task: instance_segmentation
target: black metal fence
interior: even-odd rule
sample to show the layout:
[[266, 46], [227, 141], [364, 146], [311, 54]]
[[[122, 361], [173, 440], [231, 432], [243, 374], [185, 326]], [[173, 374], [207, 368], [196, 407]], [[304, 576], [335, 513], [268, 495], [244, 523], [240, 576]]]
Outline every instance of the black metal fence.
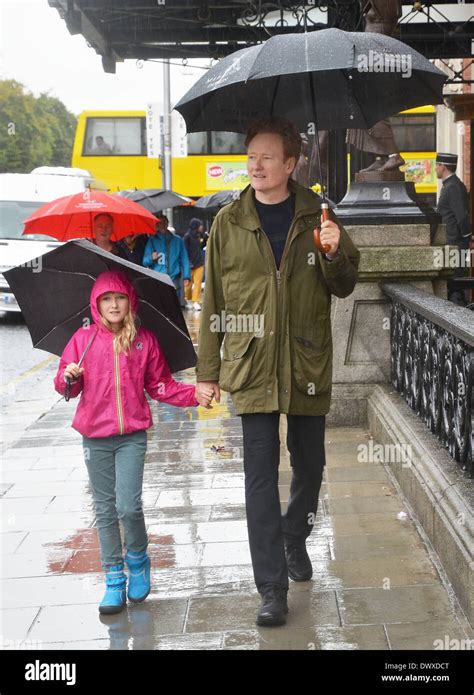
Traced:
[[381, 288], [392, 300], [391, 329], [391, 381], [410, 406], [438, 438], [468, 475], [473, 476], [474, 424], [474, 313], [407, 284], [384, 283]]

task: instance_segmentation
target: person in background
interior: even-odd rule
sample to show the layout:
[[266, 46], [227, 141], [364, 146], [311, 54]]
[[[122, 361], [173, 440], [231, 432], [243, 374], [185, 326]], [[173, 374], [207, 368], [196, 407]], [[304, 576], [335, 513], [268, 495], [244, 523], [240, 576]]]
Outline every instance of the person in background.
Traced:
[[143, 266], [148, 267], [155, 271], [168, 274], [171, 278], [177, 291], [181, 307], [185, 308], [184, 297], [181, 288], [181, 279], [184, 279], [184, 289], [190, 284], [191, 272], [188, 256], [182, 239], [178, 236], [170, 232], [168, 228], [168, 219], [165, 215], [161, 215], [157, 222], [157, 234], [148, 238], [145, 248], [143, 259]]
[[98, 155], [112, 155], [112, 148], [107, 144], [102, 136], [96, 136], [96, 145], [92, 153]]
[[[453, 278], [458, 278], [466, 275], [467, 265], [463, 258], [470, 247], [472, 231], [469, 215], [468, 193], [465, 185], [455, 174], [458, 156], [450, 153], [438, 153], [436, 159], [436, 176], [443, 182], [436, 210], [441, 214], [443, 222], [446, 226], [446, 240], [448, 244], [456, 245], [460, 251], [459, 258], [459, 263], [454, 272]], [[448, 280], [448, 299], [454, 303], [463, 306], [467, 305], [465, 291], [455, 288]]]
[[184, 237], [184, 242], [189, 259], [191, 268], [192, 282], [187, 286], [185, 294], [189, 308], [193, 308], [197, 311], [201, 311], [200, 297], [201, 299], [201, 289], [204, 266], [204, 254], [202, 248], [202, 244], [204, 237], [204, 226], [202, 220], [193, 217], [190, 221], [188, 230]]
[[92, 242], [100, 248], [108, 252], [118, 256], [126, 260], [125, 251], [116, 243], [111, 241], [113, 230], [114, 221], [112, 216], [108, 213], [99, 213], [93, 220], [93, 237]]
[[135, 235], [131, 234], [119, 241], [116, 245], [123, 251], [125, 259], [138, 265], [142, 265], [143, 257], [146, 244], [148, 240], [148, 236], [145, 234]]

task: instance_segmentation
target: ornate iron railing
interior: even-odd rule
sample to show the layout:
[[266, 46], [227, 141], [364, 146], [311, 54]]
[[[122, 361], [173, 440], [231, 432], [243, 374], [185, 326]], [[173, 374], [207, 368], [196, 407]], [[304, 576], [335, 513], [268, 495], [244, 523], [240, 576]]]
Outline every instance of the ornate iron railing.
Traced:
[[391, 327], [391, 381], [410, 406], [438, 438], [468, 475], [473, 476], [474, 424], [474, 313], [407, 284], [384, 283], [381, 288], [392, 300]]

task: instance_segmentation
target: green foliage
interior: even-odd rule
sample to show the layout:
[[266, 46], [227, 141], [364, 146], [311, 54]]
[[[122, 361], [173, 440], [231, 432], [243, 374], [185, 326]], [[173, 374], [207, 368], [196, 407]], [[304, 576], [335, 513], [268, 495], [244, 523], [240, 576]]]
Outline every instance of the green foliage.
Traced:
[[0, 173], [28, 173], [37, 166], [71, 166], [72, 147], [76, 125], [76, 117], [68, 111], [61, 101], [44, 93], [37, 98], [25, 90], [24, 86], [14, 80], [0, 80]]

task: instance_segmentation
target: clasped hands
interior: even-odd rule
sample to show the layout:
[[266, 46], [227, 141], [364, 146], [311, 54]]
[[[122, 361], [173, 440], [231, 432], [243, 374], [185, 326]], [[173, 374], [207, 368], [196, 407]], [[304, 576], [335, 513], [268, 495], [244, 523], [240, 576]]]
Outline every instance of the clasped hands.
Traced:
[[196, 383], [196, 398], [201, 406], [205, 407], [206, 409], [210, 409], [213, 407], [211, 404], [212, 399], [215, 398], [216, 402], [220, 402], [220, 390], [219, 386], [217, 382], [205, 382], [204, 381]]

